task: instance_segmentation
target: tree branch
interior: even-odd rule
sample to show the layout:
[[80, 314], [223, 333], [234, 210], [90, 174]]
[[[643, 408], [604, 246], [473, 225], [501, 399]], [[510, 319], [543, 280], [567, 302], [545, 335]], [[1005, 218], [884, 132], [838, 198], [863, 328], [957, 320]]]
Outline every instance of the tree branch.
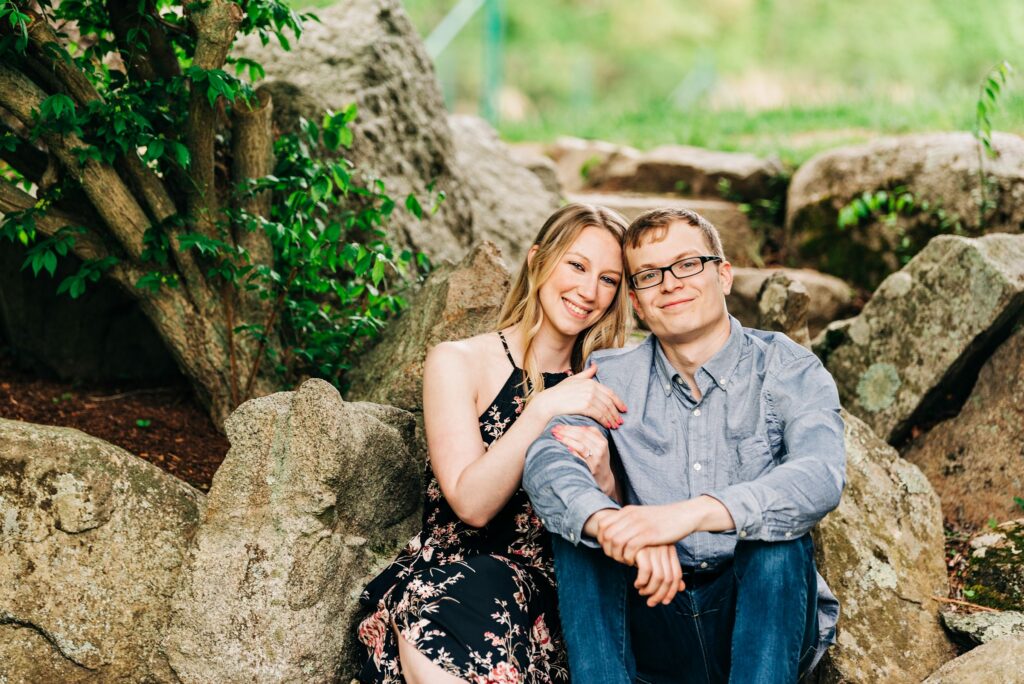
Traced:
[[[42, 16], [33, 14], [33, 21], [29, 28], [30, 40], [43, 63], [48, 66], [76, 100], [83, 105], [96, 101], [103, 101], [102, 97], [81, 71], [61, 59], [54, 59], [52, 50], [45, 49], [45, 45], [55, 45], [62, 50], [58, 37]], [[145, 166], [133, 150], [121, 157], [121, 167], [133, 190], [141, 198], [155, 222], [161, 223], [178, 213], [178, 209], [162, 181], [151, 169]], [[205, 286], [205, 280], [194, 254], [174, 248], [172, 252], [194, 302], [199, 300], [196, 289]], [[110, 173], [117, 174], [111, 168]]]
[[[257, 106], [251, 109], [240, 102], [233, 110], [234, 122], [232, 134], [232, 179], [236, 187], [250, 179], [257, 179], [269, 175], [273, 169], [272, 113], [273, 105], [270, 92], [261, 86], [256, 92]], [[263, 231], [243, 230], [235, 236], [236, 242], [248, 251], [254, 262], [272, 264], [273, 256], [270, 241]], [[270, 190], [266, 190], [238, 202], [238, 206], [253, 215], [269, 219], [272, 199]]]
[[[216, 113], [207, 98], [205, 90], [193, 81], [190, 96], [187, 137], [191, 160], [191, 183], [188, 189], [189, 211], [201, 232], [212, 236], [218, 212], [218, 205], [216, 193], [214, 156], [215, 152]], [[243, 16], [240, 6], [226, 0], [211, 0], [206, 3], [195, 3], [186, 6], [186, 13], [194, 28], [197, 40], [193, 66], [207, 71], [222, 68]]]
[[[52, 236], [65, 226], [80, 226], [87, 229], [85, 233], [76, 235], [73, 247], [74, 253], [83, 260], [105, 258], [111, 254], [99, 236], [92, 230], [88, 228], [83, 218], [52, 207], [45, 212], [35, 217], [35, 224], [38, 230], [45, 235]], [[33, 208], [36, 204], [36, 199], [7, 180], [0, 179], [0, 213], [5, 214], [22, 211]]]
[[[143, 234], [150, 224], [148, 217], [115, 171], [93, 160], [80, 164], [76, 151], [87, 147], [81, 139], [74, 135], [64, 135], [48, 132], [42, 136], [52, 154], [56, 156], [66, 170], [81, 186], [113, 235], [135, 261], [140, 260], [143, 249]], [[0, 62], [0, 103], [27, 126], [33, 125], [34, 114], [46, 96], [29, 78]]]
[[[139, 11], [139, 2], [131, 0], [106, 0], [106, 7], [120, 52], [130, 77], [137, 81], [152, 81], [160, 79], [169, 79], [180, 75], [180, 66], [172, 45], [165, 32], [164, 24], [158, 17], [152, 0], [147, 0], [143, 13]], [[128, 35], [134, 30], [136, 34], [134, 40], [129, 40]], [[144, 46], [140, 50], [139, 43]]]
[[58, 37], [42, 15], [28, 10], [32, 22], [28, 26], [28, 33], [33, 54], [43, 66], [47, 68], [57, 80], [67, 91], [69, 95], [82, 105], [87, 105], [90, 101], [102, 99], [84, 73], [70, 61], [62, 58], [54, 59], [54, 51], [65, 52], [64, 48]]

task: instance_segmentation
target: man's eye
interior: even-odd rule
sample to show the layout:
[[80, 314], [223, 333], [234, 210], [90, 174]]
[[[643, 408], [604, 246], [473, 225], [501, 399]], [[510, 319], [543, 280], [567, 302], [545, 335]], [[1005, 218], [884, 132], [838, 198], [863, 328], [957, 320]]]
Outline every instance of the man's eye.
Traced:
[[696, 259], [688, 260], [681, 262], [681, 267], [685, 270], [693, 270], [699, 267], [700, 261]]
[[650, 282], [657, 279], [658, 272], [654, 271], [649, 271], [639, 274], [638, 278], [641, 283]]

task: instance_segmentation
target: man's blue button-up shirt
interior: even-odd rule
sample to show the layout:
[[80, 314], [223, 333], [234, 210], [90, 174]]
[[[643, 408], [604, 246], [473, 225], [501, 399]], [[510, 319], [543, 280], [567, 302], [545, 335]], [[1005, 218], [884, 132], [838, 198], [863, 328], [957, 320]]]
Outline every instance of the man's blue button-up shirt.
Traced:
[[[529, 449], [522, 483], [547, 529], [571, 541], [597, 547], [595, 540], [581, 538], [584, 523], [596, 510], [620, 507], [598, 488], [586, 464], [574, 456], [550, 434], [557, 424], [597, 426], [612, 439], [626, 476], [624, 492], [627, 504], [669, 504], [707, 494], [729, 509], [736, 527], [733, 532], [695, 532], [676, 545], [681, 564], [709, 571], [733, 556], [737, 540], [784, 541], [802, 536], [838, 504], [845, 481], [844, 429], [836, 385], [817, 357], [782, 334], [743, 328], [733, 317], [728, 342], [694, 374], [701, 398], [696, 400], [685, 380], [671, 365], [653, 334], [635, 349], [596, 351], [587, 363], [598, 363], [597, 380], [614, 390], [627, 406], [623, 425], [612, 431], [583, 416], [560, 416]], [[819, 625], [824, 632], [835, 625], [839, 607], [819, 576]]]

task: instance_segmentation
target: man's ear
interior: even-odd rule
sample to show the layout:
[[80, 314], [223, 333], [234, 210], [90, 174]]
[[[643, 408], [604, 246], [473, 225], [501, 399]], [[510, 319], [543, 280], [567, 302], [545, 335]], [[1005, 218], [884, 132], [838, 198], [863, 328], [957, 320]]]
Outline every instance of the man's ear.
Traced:
[[641, 321], [645, 320], [644, 314], [640, 305], [636, 292], [631, 288], [628, 293], [633, 308], [636, 315]]
[[719, 273], [722, 285], [723, 294], [727, 295], [730, 294], [733, 282], [733, 275], [731, 263], [727, 261], [722, 261], [719, 266]]
[[527, 254], [527, 265], [528, 269], [532, 264], [532, 261], [536, 254], [539, 250], [539, 245], [535, 244], [532, 245]]

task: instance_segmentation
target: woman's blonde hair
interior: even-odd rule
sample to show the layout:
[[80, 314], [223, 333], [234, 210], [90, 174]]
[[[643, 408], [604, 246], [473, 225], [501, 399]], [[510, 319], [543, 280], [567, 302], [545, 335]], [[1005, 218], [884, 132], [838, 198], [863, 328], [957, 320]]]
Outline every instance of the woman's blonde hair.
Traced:
[[[628, 223], [620, 214], [608, 208], [574, 202], [563, 207], [550, 216], [539, 232], [533, 243], [537, 249], [532, 258], [526, 258], [501, 310], [497, 326], [500, 330], [520, 323], [524, 341], [524, 399], [527, 403], [544, 388], [543, 375], [531, 353], [534, 339], [540, 330], [544, 320], [544, 313], [540, 303], [539, 290], [552, 274], [564, 255], [582, 232], [589, 227], [601, 228], [612, 234], [621, 246]], [[571, 367], [574, 373], [581, 371], [585, 360], [594, 350], [623, 346], [626, 336], [626, 327], [630, 317], [625, 273], [623, 273], [614, 298], [608, 309], [600, 319], [578, 335], [571, 356]]]

